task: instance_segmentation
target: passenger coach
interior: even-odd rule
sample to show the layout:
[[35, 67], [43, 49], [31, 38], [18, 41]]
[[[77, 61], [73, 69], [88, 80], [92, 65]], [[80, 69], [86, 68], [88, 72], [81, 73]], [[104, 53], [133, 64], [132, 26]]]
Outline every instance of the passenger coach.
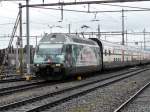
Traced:
[[128, 47], [129, 46], [125, 46], [113, 43], [106, 41], [101, 40], [96, 38], [91, 38], [91, 40], [96, 41], [99, 46], [101, 50], [103, 63], [103, 69], [110, 69], [119, 67], [132, 66], [138, 65], [141, 64], [145, 64], [150, 62], [150, 51], [145, 51], [140, 49]]

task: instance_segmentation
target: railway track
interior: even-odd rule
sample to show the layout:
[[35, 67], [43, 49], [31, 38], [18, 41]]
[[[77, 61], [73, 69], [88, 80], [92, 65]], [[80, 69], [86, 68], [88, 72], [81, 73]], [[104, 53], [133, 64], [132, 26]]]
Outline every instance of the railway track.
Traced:
[[[0, 83], [11, 82], [19, 81], [26, 80], [26, 78], [23, 78], [23, 76], [19, 74], [16, 73], [16, 68], [13, 68], [7, 67], [6, 66], [5, 71], [1, 72], [3, 73], [1, 74], [0, 75], [1, 78]], [[35, 77], [32, 78], [35, 79]], [[25, 72], [25, 71], [24, 70], [24, 72]]]
[[[0, 84], [5, 83], [15, 82], [20, 81], [25, 81], [26, 79], [26, 78], [20, 75], [15, 75], [17, 74], [13, 75], [6, 75], [8, 76], [3, 75], [4, 78], [0, 80]], [[33, 77], [32, 80], [35, 80], [37, 78]]]
[[79, 96], [82, 95], [86, 94], [97, 89], [108, 85], [124, 79], [138, 74], [147, 70], [149, 70], [147, 67], [146, 69], [142, 69], [135, 71], [129, 72], [131, 73], [118, 74], [118, 75], [103, 79], [96, 80], [92, 81], [85, 82], [76, 86], [73, 87], [63, 88], [57, 91], [53, 92], [51, 92], [34, 97], [25, 99], [24, 100], [15, 102], [1, 106], [0, 105], [0, 110], [4, 111], [8, 111], [11, 110], [11, 112], [16, 111], [26, 112], [30, 112], [42, 110], [48, 107], [48, 108], [52, 107], [61, 103], [69, 100]]
[[8, 79], [0, 80], [0, 84], [4, 83], [15, 82], [20, 81], [24, 81], [26, 79], [24, 78], [21, 78], [17, 79]]
[[116, 112], [121, 112], [125, 107], [126, 109], [128, 105], [131, 105], [129, 104], [133, 102], [134, 104], [134, 100], [137, 98], [138, 98], [139, 95], [143, 93], [143, 91], [147, 89], [149, 86], [150, 88], [150, 81], [147, 83], [137, 91], [134, 95], [130, 96], [131, 97], [124, 102], [117, 108], [113, 111]]
[[[46, 83], [46, 81], [36, 81], [36, 80], [32, 82], [28, 82], [28, 83], [25, 81], [23, 80], [23, 82], [25, 82], [25, 84], [20, 84], [20, 83], [17, 85], [8, 87], [6, 86], [7, 87], [2, 87], [0, 90], [0, 96], [8, 95], [13, 93], [25, 91], [31, 89], [38, 88], [39, 87], [43, 87], [51, 83]], [[134, 70], [132, 70], [132, 69], [126, 72], [124, 72], [118, 75], [121, 75], [125, 73], [128, 73], [135, 70], [135, 69], [136, 69], [138, 68], [133, 68]], [[62, 83], [66, 81], [59, 81], [58, 83]], [[116, 76], [117, 75], [113, 75], [109, 78]], [[53, 84], [58, 84], [56, 83], [58, 82], [53, 82]], [[20, 80], [18, 81], [22, 81], [22, 80]], [[13, 85], [12, 83], [11, 85]], [[106, 78], [107, 80], [107, 77]], [[7, 81], [6, 82], [7, 84]]]
[[[1, 83], [1, 84], [6, 85], [4, 87], [1, 85], [0, 88], [1, 86], [0, 93], [1, 96], [11, 94], [16, 92], [23, 91], [36, 88], [41, 87], [43, 86], [41, 85], [45, 86], [43, 85], [47, 83], [44, 83], [44, 81], [40, 81], [32, 80], [32, 82], [28, 82], [28, 83], [22, 79], [23, 80], [19, 79], [21, 80], [14, 80], [10, 81], [9, 79], [7, 82], [7, 80]], [[135, 70], [135, 69], [139, 69], [137, 68], [131, 68], [133, 69], [128, 69], [127, 72], [120, 73], [119, 75], [126, 73], [128, 73]], [[66, 81], [60, 81], [57, 83], [61, 83]], [[19, 84], [17, 84], [14, 82], [17, 82]], [[9, 86], [6, 86], [7, 83]], [[14, 84], [15, 83], [15, 85], [15, 86], [11, 86], [14, 85]], [[116, 75], [111, 75], [114, 76]], [[105, 72], [104, 74], [106, 74]], [[10, 83], [11, 81], [12, 83]]]
[[3, 88], [0, 89], [0, 96], [8, 95], [13, 93], [20, 92], [27, 90], [36, 88], [45, 86], [49, 84], [49, 85], [52, 84], [56, 84], [54, 82], [52, 83], [48, 83], [44, 81], [36, 81], [38, 82], [34, 82], [26, 84], [9, 87]]

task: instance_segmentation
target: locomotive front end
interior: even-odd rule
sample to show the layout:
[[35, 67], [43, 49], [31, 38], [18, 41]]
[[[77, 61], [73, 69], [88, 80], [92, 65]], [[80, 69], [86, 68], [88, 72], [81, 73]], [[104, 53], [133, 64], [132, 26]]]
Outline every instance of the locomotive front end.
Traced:
[[55, 44], [57, 43], [53, 44], [54, 43], [48, 44], [45, 43], [43, 44], [44, 43], [40, 44], [39, 45], [36, 50], [34, 58], [34, 71], [36, 76], [39, 77], [46, 79], [62, 78], [65, 73], [64, 58], [63, 48], [63, 44]]

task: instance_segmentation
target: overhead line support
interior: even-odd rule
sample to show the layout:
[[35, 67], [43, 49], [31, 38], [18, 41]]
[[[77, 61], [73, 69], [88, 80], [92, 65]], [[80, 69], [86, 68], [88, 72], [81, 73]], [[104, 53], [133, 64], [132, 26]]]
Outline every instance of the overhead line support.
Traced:
[[19, 18], [20, 14], [21, 13], [18, 13], [15, 23], [13, 29], [10, 40], [8, 46], [8, 48], [7, 48], [3, 59], [2, 64], [0, 67], [0, 78], [5, 77], [2, 75], [4, 68], [4, 66], [6, 62], [9, 52], [9, 48], [11, 48], [12, 43], [17, 30], [18, 24], [19, 24], [19, 20], [20, 16]]
[[30, 45], [29, 40], [30, 42], [29, 38], [29, 34], [30, 36], [29, 31], [29, 9], [28, 4], [29, 6], [29, 0], [26, 0], [26, 7], [27, 5], [26, 10], [26, 29], [27, 43], [27, 58], [26, 56], [27, 62], [27, 75], [30, 75]]
[[88, 13], [90, 13], [90, 4], [88, 4]]
[[22, 77], [23, 73], [23, 61], [22, 63], [23, 57], [23, 47], [22, 34], [22, 11], [21, 4], [19, 4], [19, 10], [20, 18], [19, 16], [20, 20], [19, 18], [20, 22], [20, 38], [19, 36], [20, 40], [19, 38], [20, 43], [19, 41], [20, 45], [20, 59], [19, 57], [20, 61], [20, 74]]
[[63, 5], [61, 5], [61, 22], [63, 19]]
[[122, 8], [122, 45], [124, 45], [124, 10]]
[[62, 6], [67, 5], [76, 5], [89, 4], [95, 4], [106, 3], [110, 3], [123, 2], [129, 2], [142, 1], [150, 1], [148, 0], [129, 0], [131, 1], [127, 0], [104, 0], [100, 1], [89, 1], [75, 2], [62, 2], [56, 3], [42, 4], [35, 4], [29, 5], [27, 4], [22, 6], [25, 7], [30, 7], [43, 6], [59, 6], [64, 5]]

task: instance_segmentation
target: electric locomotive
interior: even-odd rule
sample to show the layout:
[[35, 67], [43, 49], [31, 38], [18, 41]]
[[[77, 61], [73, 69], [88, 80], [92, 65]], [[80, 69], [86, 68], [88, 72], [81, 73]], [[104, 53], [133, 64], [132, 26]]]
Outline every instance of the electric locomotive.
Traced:
[[101, 71], [102, 67], [101, 51], [100, 50], [99, 45], [95, 42], [89, 39], [86, 39], [75, 36], [73, 36], [65, 34], [57, 34], [53, 33], [55, 34], [45, 34], [43, 38], [40, 41], [36, 49], [34, 57], [34, 68], [35, 74], [38, 78], [39, 77], [46, 79], [60, 79], [69, 75], [79, 75], [83, 73], [97, 71]]

